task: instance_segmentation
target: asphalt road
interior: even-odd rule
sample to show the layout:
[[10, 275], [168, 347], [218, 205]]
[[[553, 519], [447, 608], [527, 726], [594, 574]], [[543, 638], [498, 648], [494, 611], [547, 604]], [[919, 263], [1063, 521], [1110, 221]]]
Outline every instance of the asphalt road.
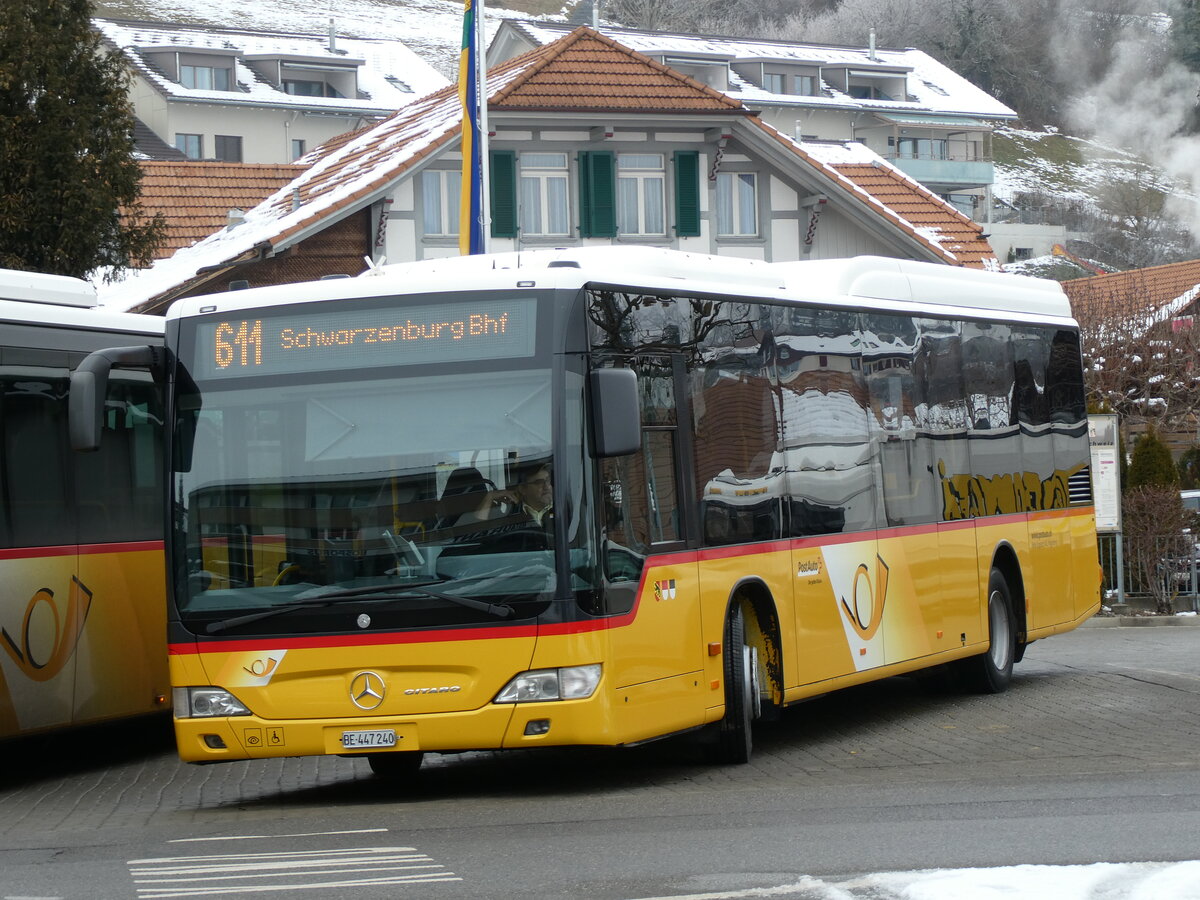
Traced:
[[[759, 730], [753, 763], [738, 767], [710, 766], [690, 743], [676, 739], [625, 751], [579, 750], [431, 756], [414, 786], [396, 789], [374, 779], [362, 759], [298, 759], [199, 767], [178, 763], [163, 721], [97, 729], [4, 746], [0, 782], [0, 898], [238, 896], [478, 898], [527, 897], [647, 898], [683, 896], [876, 897], [853, 889], [855, 875], [881, 870], [1200, 859], [1200, 628], [1087, 628], [1031, 646], [1008, 694], [990, 697], [965, 695], [903, 677], [830, 695], [786, 711], [781, 722]], [[810, 885], [842, 884], [842, 894]]]

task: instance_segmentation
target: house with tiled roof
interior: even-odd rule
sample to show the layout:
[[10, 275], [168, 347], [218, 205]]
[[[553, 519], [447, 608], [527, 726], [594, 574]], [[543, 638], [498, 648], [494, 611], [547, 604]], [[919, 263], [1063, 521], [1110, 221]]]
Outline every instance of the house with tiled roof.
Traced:
[[153, 159], [179, 157], [249, 163], [288, 163], [339, 134], [381, 120], [405, 104], [445, 85], [447, 79], [397, 40], [339, 38], [332, 28], [327, 36], [293, 34], [97, 18], [92, 20], [106, 47], [126, 57], [131, 73], [130, 96], [142, 138], [136, 144], [142, 156]]
[[1157, 424], [1161, 435], [1177, 455], [1200, 440], [1200, 374], [1196, 366], [1196, 353], [1200, 335], [1200, 259], [1069, 280], [1062, 283], [1080, 327], [1090, 398], [1101, 400], [1120, 415], [1127, 437], [1144, 429], [1149, 421]]
[[1149, 324], [1191, 315], [1200, 289], [1200, 259], [1064, 281], [1062, 286], [1070, 299], [1074, 315], [1083, 322], [1114, 322], [1132, 320]]
[[[978, 226], [862, 145], [803, 143], [776, 130], [738, 101], [585, 27], [496, 67], [489, 72], [490, 250], [607, 244], [644, 245], [776, 261], [872, 254], [984, 268], [994, 257]], [[405, 107], [380, 124], [338, 138], [305, 159], [303, 172], [230, 226], [117, 285], [102, 288], [104, 303], [148, 311], [160, 310], [177, 297], [228, 289], [231, 284], [265, 285], [312, 278], [314, 257], [323, 260], [326, 274], [356, 274], [375, 261], [399, 262], [458, 255], [461, 113], [455, 87], [447, 87]]]
[[141, 164], [140, 199], [143, 211], [147, 216], [162, 215], [165, 227], [164, 240], [154, 255], [156, 259], [168, 258], [180, 249], [191, 246], [224, 228], [238, 225], [244, 212], [295, 179], [304, 169], [296, 164], [259, 164], [180, 160], [143, 160]]
[[[968, 214], [986, 211], [987, 192], [994, 180], [990, 137], [995, 125], [1016, 122], [1017, 113], [922, 50], [875, 47], [872, 35], [863, 47], [673, 33], [603, 26], [599, 30], [618, 42], [738, 100], [783, 134], [802, 140], [858, 141]], [[488, 51], [492, 64], [561, 38], [572, 26], [561, 23], [515, 19], [502, 20]]]

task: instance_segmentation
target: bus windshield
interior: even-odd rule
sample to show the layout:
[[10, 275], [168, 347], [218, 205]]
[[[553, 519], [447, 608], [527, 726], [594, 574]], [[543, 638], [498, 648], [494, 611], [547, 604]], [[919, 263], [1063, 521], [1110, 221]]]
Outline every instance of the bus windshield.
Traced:
[[[201, 382], [197, 395], [179, 397], [180, 432], [191, 435], [190, 463], [175, 473], [177, 604], [183, 624], [196, 633], [291, 633], [379, 627], [432, 627], [530, 617], [545, 609], [555, 592], [554, 534], [578, 534], [578, 527], [556, 528], [556, 511], [573, 505], [557, 501], [552, 459], [552, 378], [548, 368], [479, 370], [443, 374], [332, 372], [317, 382], [306, 379]], [[568, 407], [582, 404], [582, 379], [567, 379]]]

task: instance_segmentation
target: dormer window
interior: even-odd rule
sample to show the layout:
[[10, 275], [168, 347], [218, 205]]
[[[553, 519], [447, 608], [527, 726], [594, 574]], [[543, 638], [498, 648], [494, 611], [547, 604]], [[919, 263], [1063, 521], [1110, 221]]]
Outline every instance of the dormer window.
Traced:
[[143, 54], [147, 62], [154, 66], [165, 76], [186, 89], [209, 91], [238, 91], [235, 69], [237, 51], [224, 48], [172, 46], [145, 47]]
[[743, 60], [734, 64], [735, 71], [748, 81], [760, 85], [767, 92], [778, 95], [805, 96], [821, 96], [821, 81], [819, 67], [811, 63], [798, 64], [791, 61], [749, 61]]
[[226, 91], [231, 90], [231, 73], [229, 68], [203, 65], [194, 65], [180, 64], [180, 82], [184, 87], [192, 89]]
[[728, 74], [728, 64], [725, 58], [692, 58], [665, 56], [661, 58], [663, 64], [682, 74], [690, 77], [701, 83], [720, 91], [728, 90], [729, 85]]
[[303, 97], [359, 99], [360, 95], [358, 87], [358, 67], [365, 63], [363, 59], [345, 58], [332, 63], [326, 58], [295, 56], [282, 57], [263, 54], [246, 56], [245, 61], [262, 79], [272, 84], [279, 90], [292, 96]]
[[906, 73], [893, 71], [865, 70], [845, 70], [845, 93], [854, 99], [892, 101], [906, 101], [908, 98]]
[[326, 97], [342, 97], [333, 86], [322, 81], [302, 80], [297, 79], [291, 80], [285, 79], [282, 83], [283, 90], [289, 94], [297, 96]]
[[816, 75], [804, 74], [793, 76], [793, 93], [802, 96], [820, 96], [820, 91], [819, 79]]

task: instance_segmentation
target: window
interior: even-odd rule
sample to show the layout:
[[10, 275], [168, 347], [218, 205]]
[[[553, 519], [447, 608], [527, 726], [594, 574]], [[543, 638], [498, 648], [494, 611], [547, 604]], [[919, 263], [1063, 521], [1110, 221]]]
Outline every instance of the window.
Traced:
[[423, 233], [428, 236], [457, 236], [459, 232], [459, 221], [461, 186], [461, 173], [448, 170], [440, 171], [435, 170], [422, 172], [421, 181], [423, 225]]
[[717, 175], [716, 193], [717, 232], [719, 236], [753, 236], [758, 234], [757, 215], [757, 176], [753, 173], [742, 173], [724, 172]]
[[764, 89], [770, 92], [780, 94], [785, 93], [785, 75], [777, 73], [764, 73], [763, 80], [763, 85]]
[[203, 136], [198, 134], [189, 134], [177, 133], [175, 137], [175, 145], [188, 159], [199, 159], [203, 158]]
[[794, 93], [798, 95], [807, 96], [816, 96], [819, 94], [817, 77], [813, 75], [796, 75], [794, 78]]
[[557, 236], [570, 234], [567, 155], [563, 153], [528, 153], [520, 156], [520, 228], [526, 236]]
[[943, 139], [900, 137], [897, 143], [897, 157], [907, 159], [928, 159], [941, 160], [947, 158], [947, 141]]
[[302, 139], [291, 139], [291, 155], [292, 160], [300, 159], [306, 152], [306, 141]]
[[283, 90], [289, 94], [299, 96], [310, 96], [314, 97], [337, 96], [336, 92], [326, 93], [327, 85], [322, 81], [299, 80], [285, 80], [282, 84]]
[[850, 84], [847, 88], [847, 94], [851, 97], [857, 99], [885, 100], [888, 101], [895, 99], [875, 85], [869, 84]]
[[192, 89], [226, 91], [230, 90], [230, 70], [224, 67], [180, 65], [180, 82], [184, 87]]
[[618, 232], [623, 235], [662, 235], [666, 234], [665, 219], [665, 184], [664, 157], [660, 154], [620, 154], [618, 158], [617, 202]]
[[242, 147], [242, 138], [239, 136], [215, 135], [215, 157], [220, 160], [228, 162], [243, 162]]

